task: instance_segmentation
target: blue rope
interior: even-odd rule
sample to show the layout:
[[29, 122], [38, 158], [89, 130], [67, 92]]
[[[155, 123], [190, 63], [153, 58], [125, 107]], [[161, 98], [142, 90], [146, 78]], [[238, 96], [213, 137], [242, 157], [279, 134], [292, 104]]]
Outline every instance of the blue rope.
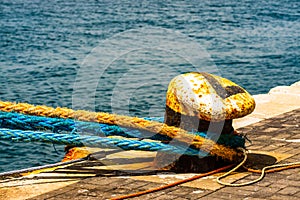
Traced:
[[191, 148], [185, 148], [182, 146], [173, 146], [169, 144], [164, 144], [156, 142], [152, 142], [133, 140], [113, 138], [106, 138], [95, 136], [82, 136], [74, 134], [64, 134], [54, 133], [40, 132], [30, 131], [16, 130], [6, 129], [0, 128], [0, 140], [6, 140], [16, 142], [39, 142], [61, 144], [67, 145], [95, 147], [110, 148], [120, 148], [124, 150], [132, 150], [153, 151], [157, 151], [173, 153], [191, 155], [205, 155], [205, 153]]
[[[90, 134], [102, 136], [111, 136], [115, 135], [130, 138], [148, 138], [154, 140], [170, 140], [170, 138], [166, 136], [155, 134], [149, 132], [126, 128], [115, 125], [111, 125], [88, 122], [76, 121], [70, 119], [54, 118], [43, 117], [37, 116], [33, 116], [16, 113], [6, 112], [0, 112], [0, 127], [5, 128], [25, 130], [43, 130], [49, 130], [55, 133], [59, 133], [65, 131], [79, 134], [83, 132], [86, 134]], [[163, 121], [163, 118], [154, 117], [156, 118], [144, 118], [150, 120]]]
[[[171, 139], [168, 137], [163, 135], [150, 133], [150, 132], [127, 128], [121, 127], [114, 125], [102, 124], [89, 122], [75, 121], [70, 119], [54, 118], [35, 116], [26, 115], [17, 113], [7, 112], [0, 112], [0, 127], [5, 128], [36, 131], [37, 130], [49, 130], [55, 133], [66, 132], [70, 132], [76, 134], [84, 133], [86, 135], [109, 136], [120, 136], [128, 138], [148, 138], [154, 140], [164, 141], [168, 141]], [[199, 136], [210, 139], [215, 138], [219, 138], [217, 142], [219, 144], [221, 144], [235, 148], [238, 147], [245, 147], [245, 139], [241, 136], [236, 135], [232, 134], [223, 134], [221, 135], [212, 133], [196, 132], [192, 132], [191, 134], [199, 135]], [[163, 122], [163, 118], [156, 117], [152, 118], [143, 118], [149, 120], [153, 120]]]

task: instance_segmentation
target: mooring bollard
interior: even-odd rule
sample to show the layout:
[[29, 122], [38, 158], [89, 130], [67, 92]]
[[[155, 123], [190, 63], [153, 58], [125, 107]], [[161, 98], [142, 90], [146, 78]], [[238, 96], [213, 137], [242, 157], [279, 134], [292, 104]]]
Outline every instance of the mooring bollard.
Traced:
[[[182, 74], [172, 79], [169, 85], [167, 93], [166, 101], [165, 122], [167, 125], [179, 127], [188, 131], [195, 131], [219, 134], [237, 134], [232, 126], [232, 119], [239, 118], [245, 116], [251, 113], [255, 107], [255, 103], [254, 99], [246, 90], [229, 80], [218, 76], [207, 73], [192, 72], [190, 73]], [[168, 169], [180, 172], [203, 172], [208, 171], [226, 164], [228, 163], [220, 158], [210, 156], [194, 156], [170, 154], [159, 152], [156, 157], [155, 162], [156, 167]]]

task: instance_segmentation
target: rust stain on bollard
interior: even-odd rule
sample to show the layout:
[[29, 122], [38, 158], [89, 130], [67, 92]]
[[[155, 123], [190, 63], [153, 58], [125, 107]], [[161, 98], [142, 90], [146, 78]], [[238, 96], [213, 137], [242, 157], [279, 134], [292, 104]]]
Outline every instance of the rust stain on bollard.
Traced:
[[[190, 131], [209, 132], [219, 134], [236, 134], [232, 126], [232, 119], [239, 118], [248, 115], [254, 110], [255, 106], [254, 98], [244, 89], [235, 83], [227, 79], [214, 75], [202, 72], [192, 72], [190, 73], [182, 74], [172, 79], [169, 85], [166, 97], [166, 103], [165, 122], [167, 125], [174, 126]], [[189, 156], [185, 155], [179, 156], [174, 154], [158, 153], [155, 162], [156, 166], [160, 168], [164, 168], [181, 172], [203, 172], [211, 170], [224, 165], [228, 163], [216, 157], [209, 156], [201, 158], [197, 156]]]

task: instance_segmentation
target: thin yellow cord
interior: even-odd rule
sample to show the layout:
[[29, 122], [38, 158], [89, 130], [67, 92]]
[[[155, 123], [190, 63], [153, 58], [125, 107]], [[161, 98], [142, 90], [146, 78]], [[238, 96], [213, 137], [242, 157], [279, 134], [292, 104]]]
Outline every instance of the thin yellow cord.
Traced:
[[226, 177], [231, 174], [231, 173], [236, 171], [238, 169], [246, 162], [247, 158], [247, 154], [245, 149], [241, 148], [240, 149], [239, 147], [240, 151], [241, 149], [244, 155], [244, 159], [235, 167], [229, 171], [218, 177], [217, 178], [216, 180], [219, 184], [229, 186], [237, 186], [237, 184], [236, 184], [227, 183], [220, 180]]
[[234, 149], [221, 145], [215, 143], [214, 141], [190, 134], [188, 131], [173, 126], [169, 126], [163, 123], [158, 122], [154, 121], [149, 121], [141, 118], [125, 116], [101, 112], [92, 112], [81, 110], [76, 111], [71, 109], [59, 107], [55, 108], [44, 106], [37, 106], [25, 103], [20, 103], [6, 102], [0, 101], [0, 111], [9, 112], [16, 112], [30, 115], [41, 116], [56, 118], [75, 119], [83, 121], [103, 123], [106, 124], [118, 125], [131, 128], [138, 129], [161, 134], [177, 140], [191, 145], [196, 148], [209, 153], [214, 156], [220, 157], [226, 160], [233, 161], [242, 156], [241, 152], [237, 151]]
[[[257, 173], [261, 173], [260, 177], [252, 181], [247, 182], [243, 183], [236, 183], [238, 184], [229, 183], [221, 181], [221, 180], [229, 175], [233, 172], [240, 168], [242, 166], [243, 166], [247, 159], [247, 153], [245, 149], [239, 148], [240, 149], [243, 151], [244, 155], [244, 159], [235, 167], [229, 171], [224, 174], [220, 176], [216, 179], [219, 184], [227, 186], [235, 187], [239, 187], [248, 185], [261, 181], [264, 177], [266, 172], [274, 172], [277, 170], [271, 171], [267, 171], [267, 169], [270, 169], [280, 167], [280, 170], [292, 168], [300, 167], [300, 162], [296, 162], [283, 164], [278, 164], [264, 167], [260, 172], [254, 171]], [[248, 169], [248, 171], [251, 171], [251, 169]]]

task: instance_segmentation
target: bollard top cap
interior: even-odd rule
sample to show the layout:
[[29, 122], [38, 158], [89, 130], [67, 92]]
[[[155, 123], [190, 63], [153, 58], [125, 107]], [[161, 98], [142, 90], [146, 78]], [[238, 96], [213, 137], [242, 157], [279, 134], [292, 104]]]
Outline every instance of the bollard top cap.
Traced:
[[248, 115], [255, 109], [255, 100], [247, 91], [235, 83], [227, 79], [211, 74], [203, 72], [189, 72], [191, 73], [182, 74], [172, 79], [168, 88], [166, 100], [166, 106], [179, 113], [190, 116], [196, 116], [200, 119], [208, 121], [219, 121], [238, 118]]

